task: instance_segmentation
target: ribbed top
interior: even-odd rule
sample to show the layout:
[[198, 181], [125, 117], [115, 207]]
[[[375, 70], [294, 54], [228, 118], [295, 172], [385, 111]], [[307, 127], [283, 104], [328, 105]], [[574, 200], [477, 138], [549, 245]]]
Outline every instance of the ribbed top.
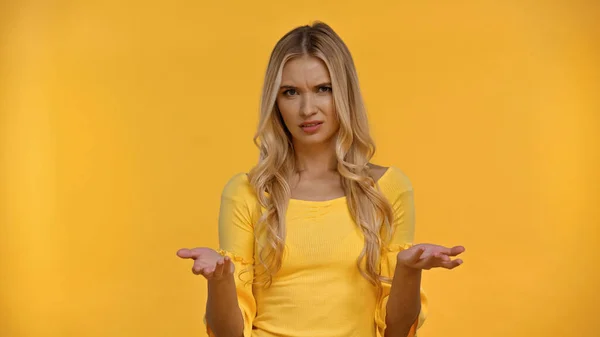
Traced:
[[[356, 262], [364, 246], [364, 239], [361, 231], [351, 218], [345, 196], [323, 201], [290, 199], [286, 216], [286, 246], [282, 267], [274, 276], [271, 287], [267, 288], [245, 282], [252, 278], [252, 270], [245, 267], [257, 261], [258, 246], [254, 242], [253, 230], [261, 211], [246, 174], [238, 174], [231, 178], [223, 190], [219, 222], [220, 254], [232, 256], [236, 267], [236, 282], [239, 302], [244, 318], [244, 337], [288, 336], [333, 337], [340, 336], [383, 337], [385, 326], [385, 311], [390, 285], [383, 282], [383, 294], [378, 297], [376, 289], [361, 275]], [[399, 168], [390, 167], [378, 181], [378, 186], [391, 204], [395, 215], [394, 222], [395, 232], [390, 251], [382, 256], [380, 268], [383, 276], [393, 277], [397, 251], [411, 245], [414, 235], [414, 204], [411, 182]], [[420, 326], [425, 318], [427, 300], [422, 292], [422, 312], [414, 327]], [[208, 335], [213, 336], [208, 326]]]

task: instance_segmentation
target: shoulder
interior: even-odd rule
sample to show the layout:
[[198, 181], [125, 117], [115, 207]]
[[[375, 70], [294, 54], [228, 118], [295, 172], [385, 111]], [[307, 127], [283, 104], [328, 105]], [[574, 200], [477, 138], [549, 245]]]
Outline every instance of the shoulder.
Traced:
[[405, 172], [399, 168], [394, 166], [386, 167], [375, 165], [370, 165], [372, 176], [383, 193], [390, 198], [413, 190], [412, 184], [409, 178]]
[[254, 190], [250, 182], [246, 173], [238, 173], [229, 178], [224, 187], [222, 193], [222, 198], [234, 199], [241, 200], [250, 200], [255, 198]]

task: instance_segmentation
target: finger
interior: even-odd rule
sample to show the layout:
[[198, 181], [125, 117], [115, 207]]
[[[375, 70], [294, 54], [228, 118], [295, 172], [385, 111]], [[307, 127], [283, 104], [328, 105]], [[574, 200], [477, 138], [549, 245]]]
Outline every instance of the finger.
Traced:
[[224, 269], [224, 259], [222, 258], [218, 260], [216, 264], [213, 277], [215, 278], [219, 278], [222, 276]]
[[178, 256], [182, 258], [188, 258], [197, 259], [200, 255], [200, 250], [197, 248], [192, 249], [188, 249], [184, 248], [185, 249], [180, 249], [177, 253]]
[[192, 270], [196, 275], [200, 274], [203, 268], [207, 267], [206, 263], [204, 263], [204, 261], [199, 260], [195, 260], [193, 265]]
[[452, 261], [442, 263], [442, 267], [448, 269], [453, 269], [457, 267], [463, 263], [461, 259], [457, 259]]
[[186, 248], [182, 248], [177, 251], [176, 255], [181, 258], [190, 258], [192, 253], [191, 254], [191, 250]]
[[417, 249], [412, 256], [410, 256], [408, 263], [413, 264], [417, 263], [421, 258], [425, 250], [423, 247], [418, 247]]
[[196, 275], [200, 275], [202, 272], [202, 268], [199, 267], [195, 265], [192, 268], [192, 273]]
[[419, 269], [430, 269], [439, 265], [435, 261], [439, 259], [433, 255], [431, 255], [419, 261], [416, 265]]
[[234, 266], [232, 261], [231, 260], [228, 256], [225, 256], [224, 259], [223, 274], [229, 274], [233, 273], [234, 269]]
[[201, 273], [205, 278], [209, 279], [213, 277], [214, 275], [214, 267], [204, 267], [206, 268], [202, 268]]
[[434, 255], [434, 256], [444, 262], [446, 261], [450, 261], [451, 260], [450, 257], [442, 252], [439, 252]]
[[462, 246], [455, 246], [451, 248], [450, 247], [448, 254], [446, 255], [452, 256], [456, 256], [464, 252], [465, 250], [466, 249]]
[[462, 260], [457, 260], [459, 259], [452, 261], [450, 263], [450, 267], [447, 269], [453, 269], [461, 265], [462, 264]]

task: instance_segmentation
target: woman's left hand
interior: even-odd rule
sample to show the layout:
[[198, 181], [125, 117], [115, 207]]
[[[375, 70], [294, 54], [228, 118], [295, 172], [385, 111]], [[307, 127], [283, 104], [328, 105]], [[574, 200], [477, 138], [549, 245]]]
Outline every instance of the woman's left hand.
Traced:
[[443, 246], [432, 244], [418, 244], [407, 249], [400, 251], [397, 256], [397, 264], [405, 267], [415, 269], [423, 269], [428, 270], [432, 268], [440, 268], [453, 269], [464, 262], [460, 259], [456, 259], [452, 260], [452, 258], [464, 252], [465, 248], [462, 246], [456, 246], [449, 248]]

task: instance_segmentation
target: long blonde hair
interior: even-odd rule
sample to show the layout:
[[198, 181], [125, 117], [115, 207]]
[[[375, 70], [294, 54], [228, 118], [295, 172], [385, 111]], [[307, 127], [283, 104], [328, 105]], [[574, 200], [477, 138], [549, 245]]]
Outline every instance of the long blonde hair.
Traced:
[[295, 159], [291, 136], [284, 123], [276, 105], [276, 99], [281, 81], [283, 65], [292, 58], [307, 55], [321, 59], [326, 65], [331, 75], [334, 104], [340, 124], [336, 137], [337, 170], [340, 174], [350, 213], [364, 235], [365, 245], [356, 262], [361, 274], [380, 290], [380, 280], [390, 282], [379, 275], [378, 263], [385, 245], [391, 234], [393, 214], [390, 204], [385, 197], [376, 187], [375, 180], [369, 175], [368, 164], [375, 151], [375, 145], [370, 135], [366, 112], [359, 87], [357, 74], [351, 54], [342, 39], [325, 23], [316, 22], [311, 25], [297, 27], [282, 37], [272, 51], [265, 76], [260, 108], [260, 121], [254, 141], [260, 150], [259, 162], [249, 173], [249, 179], [256, 192], [258, 200], [264, 211], [255, 227], [255, 235], [260, 248], [257, 261], [264, 267], [262, 273], [256, 273], [255, 278], [263, 281], [258, 283], [270, 285], [274, 274], [280, 269], [284, 252], [286, 232], [285, 217], [291, 192], [288, 180], [295, 171]]

